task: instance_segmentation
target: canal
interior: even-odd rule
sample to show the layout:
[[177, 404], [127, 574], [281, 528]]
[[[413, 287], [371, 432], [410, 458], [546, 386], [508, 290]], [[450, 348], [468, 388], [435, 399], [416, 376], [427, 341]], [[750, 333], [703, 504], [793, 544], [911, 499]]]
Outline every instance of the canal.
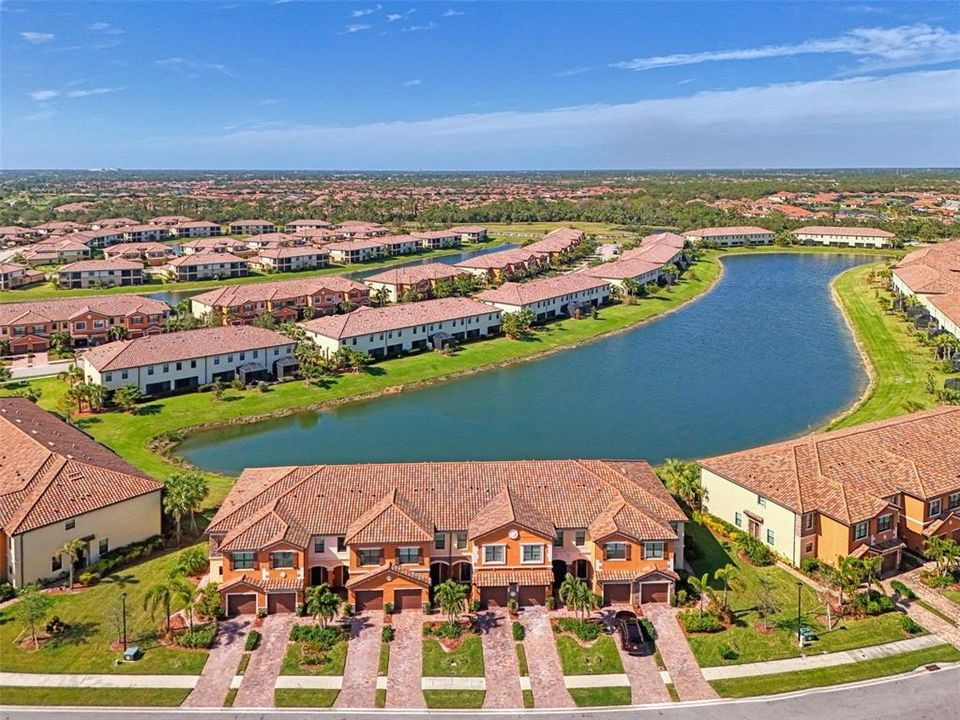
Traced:
[[656, 464], [669, 457], [698, 458], [783, 439], [817, 427], [857, 399], [868, 383], [851, 335], [830, 295], [829, 282], [839, 273], [870, 258], [835, 254], [797, 254], [732, 255], [724, 260], [725, 274], [714, 290], [701, 299], [656, 321], [599, 341], [537, 360], [403, 393], [254, 424], [201, 432], [188, 437], [177, 450], [196, 466], [233, 475], [249, 466], [404, 461], [569, 458], [645, 458]]

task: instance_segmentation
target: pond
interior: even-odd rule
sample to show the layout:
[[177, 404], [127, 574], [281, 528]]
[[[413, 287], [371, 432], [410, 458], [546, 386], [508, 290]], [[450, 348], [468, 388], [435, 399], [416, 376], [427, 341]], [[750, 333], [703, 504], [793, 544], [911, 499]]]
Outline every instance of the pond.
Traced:
[[574, 458], [644, 458], [656, 464], [669, 457], [699, 458], [783, 439], [817, 427], [857, 399], [868, 382], [850, 332], [831, 297], [829, 283], [838, 273], [870, 259], [847, 254], [781, 254], [727, 256], [724, 277], [708, 295], [656, 321], [599, 341], [537, 360], [403, 393], [254, 424], [195, 433], [177, 448], [194, 465], [233, 475], [248, 466], [405, 461]]

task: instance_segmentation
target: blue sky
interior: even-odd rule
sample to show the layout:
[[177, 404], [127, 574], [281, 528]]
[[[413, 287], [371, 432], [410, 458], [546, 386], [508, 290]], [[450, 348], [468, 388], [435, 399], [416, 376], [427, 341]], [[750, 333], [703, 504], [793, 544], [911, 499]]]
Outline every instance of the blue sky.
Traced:
[[29, 2], [0, 0], [2, 168], [504, 169], [960, 166], [960, 4], [953, 2], [866, 3], [706, 2], [502, 2], [323, 3], [306, 1]]

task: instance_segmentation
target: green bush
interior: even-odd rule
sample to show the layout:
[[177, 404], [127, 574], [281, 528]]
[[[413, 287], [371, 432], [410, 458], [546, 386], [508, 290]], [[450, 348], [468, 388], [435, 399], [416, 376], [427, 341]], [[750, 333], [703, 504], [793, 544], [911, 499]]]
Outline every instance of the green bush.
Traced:
[[447, 621], [433, 629], [433, 634], [438, 637], [449, 639], [453, 639], [459, 637], [463, 632], [463, 628], [457, 621]]
[[640, 618], [639, 621], [642, 626], [651, 640], [655, 642], [657, 638], [656, 630], [652, 622], [647, 618]]
[[816, 558], [806, 558], [801, 561], [800, 568], [803, 573], [809, 575], [816, 575], [821, 571], [822, 567], [820, 561]]
[[523, 626], [520, 622], [514, 621], [512, 624], [512, 635], [514, 640], [519, 642], [523, 640], [525, 635], [525, 631]]
[[855, 594], [851, 599], [851, 604], [857, 609], [865, 614], [873, 616], [878, 615], [895, 610], [896, 607], [894, 601], [889, 597], [875, 590], [871, 590], [867, 592]]
[[[102, 577], [111, 573], [122, 567], [163, 548], [164, 544], [163, 538], [157, 535], [140, 542], [116, 548], [102, 555], [97, 561], [86, 566], [78, 578], [79, 582], [86, 586], [94, 583]], [[88, 578], [86, 583], [84, 577]]]
[[472, 600], [469, 605], [469, 609], [471, 613], [475, 613], [479, 612], [482, 608], [482, 604], [480, 600]]
[[556, 625], [559, 630], [570, 633], [585, 642], [590, 642], [595, 640], [600, 636], [602, 629], [601, 624], [574, 618], [561, 618], [556, 621]]
[[17, 594], [13, 586], [10, 582], [2, 582], [0, 585], [0, 602], [3, 602], [7, 600], [11, 599]]
[[394, 606], [392, 602], [385, 602], [383, 608], [383, 612], [387, 615], [393, 614], [394, 610]]
[[507, 608], [509, 613], [514, 614], [518, 612], [519, 608], [518, 601], [514, 598], [509, 598], [507, 602]]
[[773, 560], [773, 555], [769, 548], [759, 540], [748, 534], [740, 532], [735, 539], [746, 557], [752, 565], [759, 566], [763, 566], [771, 564]]
[[432, 613], [432, 609], [433, 611], [432, 604], [428, 601], [424, 601], [422, 607], [423, 613], [428, 615]]
[[217, 623], [213, 623], [193, 630], [180, 633], [175, 636], [175, 643], [181, 647], [198, 649], [205, 648], [210, 648], [215, 640], [217, 632]]
[[917, 596], [911, 589], [899, 580], [892, 580], [891, 585], [892, 589], [901, 597], [910, 600], [915, 600]]
[[907, 615], [902, 615], [900, 619], [901, 626], [903, 630], [912, 635], [923, 632], [923, 628], [915, 621]]
[[391, 625], [387, 625], [382, 627], [381, 636], [381, 642], [385, 643], [389, 643], [393, 641], [395, 636], [394, 630]]
[[245, 651], [254, 651], [259, 647], [261, 640], [261, 634], [256, 630], [252, 630], [247, 636], [245, 642]]
[[705, 613], [701, 616], [696, 610], [686, 610], [678, 613], [677, 618], [684, 630], [689, 633], [711, 633], [718, 632], [723, 630], [723, 626], [718, 617], [711, 613]]
[[735, 660], [739, 657], [739, 653], [733, 648], [727, 644], [722, 644], [719, 650], [721, 658], [728, 660]]
[[338, 643], [348, 638], [343, 628], [331, 626], [324, 627], [317, 625], [302, 625], [298, 624], [293, 627], [290, 634], [290, 640], [296, 642], [308, 642], [315, 643], [328, 650], [332, 648]]
[[551, 595], [546, 598], [545, 608], [549, 611], [556, 610], [557, 603], [556, 598]]

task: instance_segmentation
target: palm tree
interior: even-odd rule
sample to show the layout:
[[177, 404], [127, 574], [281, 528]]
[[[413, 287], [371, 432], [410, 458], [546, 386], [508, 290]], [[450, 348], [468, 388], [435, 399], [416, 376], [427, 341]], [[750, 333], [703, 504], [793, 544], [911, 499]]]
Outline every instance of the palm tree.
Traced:
[[115, 341], [120, 341], [126, 339], [128, 332], [126, 328], [122, 325], [115, 325], [111, 327], [109, 333]]
[[103, 386], [91, 383], [85, 384], [85, 392], [86, 398], [90, 407], [91, 411], [98, 411], [102, 409], [107, 397], [107, 390]]
[[689, 508], [694, 509], [701, 509], [703, 502], [706, 498], [706, 493], [701, 483], [699, 466], [695, 463], [682, 461], [670, 457], [660, 471], [660, 475], [669, 491]]
[[61, 555], [66, 556], [69, 568], [69, 588], [72, 588], [74, 584], [74, 564], [79, 561], [82, 552], [86, 547], [86, 543], [79, 539], [68, 540], [57, 552]]
[[179, 576], [176, 576], [171, 579], [173, 597], [183, 603], [187, 615], [190, 632], [194, 631], [194, 608], [200, 596], [200, 592], [197, 587], [185, 579]]
[[462, 612], [466, 602], [467, 594], [467, 586], [449, 579], [436, 587], [434, 591], [434, 599], [442, 610], [447, 614], [449, 622], [453, 623], [460, 612]]
[[572, 573], [567, 573], [558, 590], [559, 597], [566, 607], [573, 610], [581, 615], [581, 619], [584, 619], [588, 610], [592, 608], [594, 601], [593, 595], [586, 583], [575, 577]]
[[715, 570], [714, 575], [714, 579], [723, 582], [723, 591], [721, 604], [725, 611], [727, 608], [728, 592], [731, 585], [731, 581], [735, 578], [738, 572], [738, 568], [734, 565], [729, 563], [724, 566]]
[[850, 556], [842, 556], [838, 558], [835, 576], [835, 585], [839, 592], [839, 602], [842, 614], [844, 602], [844, 592], [846, 591], [848, 596], [854, 593], [862, 582], [864, 576], [862, 563], [857, 558]]
[[325, 627], [328, 621], [335, 616], [342, 602], [340, 596], [333, 592], [328, 584], [310, 586], [305, 591], [305, 596], [307, 611], [312, 617], [320, 619], [321, 625]]
[[67, 370], [58, 373], [57, 378], [63, 380], [72, 386], [85, 382], [85, 376], [82, 368], [71, 364]]
[[704, 573], [700, 579], [694, 576], [688, 577], [688, 582], [699, 595], [698, 607], [699, 615], [702, 617], [704, 601], [707, 595], [712, 595], [713, 591], [709, 584], [709, 573]]
[[372, 292], [372, 298], [376, 304], [382, 307], [386, 304], [389, 299], [389, 291], [385, 287], [381, 287]]
[[155, 619], [157, 610], [162, 609], [164, 613], [166, 626], [166, 632], [169, 636], [171, 629], [171, 606], [175, 596], [175, 585], [179, 579], [173, 574], [151, 586], [147, 591], [144, 597], [143, 608], [150, 613], [151, 618]]

